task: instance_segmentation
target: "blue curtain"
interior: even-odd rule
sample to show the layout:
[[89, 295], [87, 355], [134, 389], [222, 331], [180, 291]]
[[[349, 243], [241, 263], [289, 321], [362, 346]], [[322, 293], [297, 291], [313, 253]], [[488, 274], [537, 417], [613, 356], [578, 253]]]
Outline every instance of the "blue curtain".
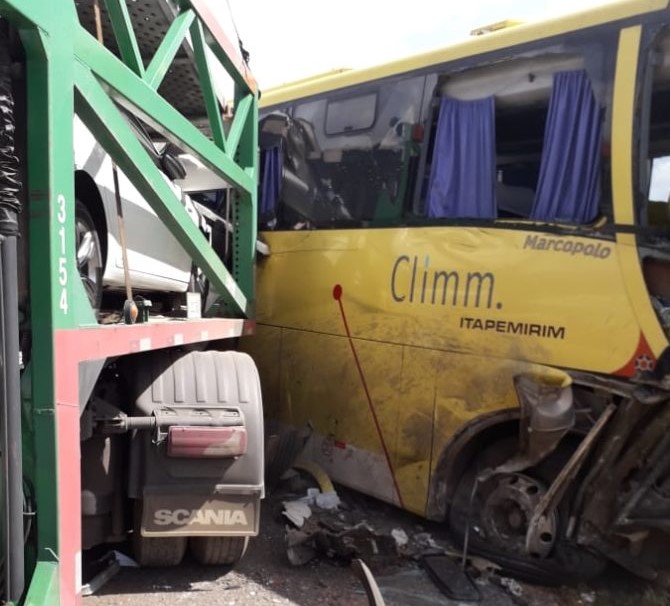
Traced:
[[495, 110], [493, 97], [471, 101], [462, 101], [447, 97], [441, 99], [427, 199], [427, 216], [436, 218], [455, 217], [496, 218], [495, 187]]
[[261, 155], [262, 172], [261, 191], [259, 209], [259, 215], [262, 216], [275, 210], [278, 201], [281, 185], [283, 164], [281, 151], [279, 145], [271, 148], [262, 150]]
[[602, 110], [595, 99], [589, 79], [584, 70], [555, 73], [545, 132], [539, 178], [531, 218], [536, 220], [584, 223], [592, 221], [597, 216], [600, 193], [600, 156], [602, 121]]

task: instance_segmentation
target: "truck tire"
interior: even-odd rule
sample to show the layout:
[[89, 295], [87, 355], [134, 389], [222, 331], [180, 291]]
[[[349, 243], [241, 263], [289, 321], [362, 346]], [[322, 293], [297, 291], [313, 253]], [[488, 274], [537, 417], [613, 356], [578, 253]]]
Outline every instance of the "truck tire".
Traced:
[[136, 500], [135, 505], [132, 543], [134, 558], [141, 567], [171, 567], [180, 564], [185, 554], [187, 545], [187, 537], [145, 537], [141, 535], [142, 501]]
[[200, 564], [207, 565], [234, 565], [244, 556], [249, 542], [249, 537], [190, 537], [190, 550], [192, 555]]

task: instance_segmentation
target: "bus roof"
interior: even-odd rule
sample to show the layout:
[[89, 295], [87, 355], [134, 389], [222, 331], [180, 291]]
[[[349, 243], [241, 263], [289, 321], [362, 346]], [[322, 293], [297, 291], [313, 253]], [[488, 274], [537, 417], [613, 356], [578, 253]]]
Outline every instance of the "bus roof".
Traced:
[[451, 61], [578, 30], [661, 10], [668, 6], [668, 0], [622, 0], [613, 3], [569, 14], [549, 20], [517, 24], [481, 35], [477, 35], [445, 47], [375, 66], [358, 69], [345, 69], [335, 70], [263, 90], [260, 106], [267, 107], [345, 87], [412, 71]]

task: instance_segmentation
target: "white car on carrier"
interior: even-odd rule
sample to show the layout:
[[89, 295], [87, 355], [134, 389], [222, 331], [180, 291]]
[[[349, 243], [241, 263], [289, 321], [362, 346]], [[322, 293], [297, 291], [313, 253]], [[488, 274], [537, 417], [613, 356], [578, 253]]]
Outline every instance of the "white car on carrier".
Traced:
[[[75, 118], [74, 131], [75, 186], [76, 210], [75, 214], [77, 265], [90, 301], [95, 310], [100, 308], [103, 292], [123, 291], [125, 287], [123, 256], [116, 205], [117, 199], [112, 160], [80, 120]], [[132, 288], [140, 292], [182, 293], [187, 290], [194, 274], [193, 264], [190, 257], [123, 172], [118, 169], [118, 194], [121, 200], [125, 230], [129, 275]], [[175, 182], [186, 178], [185, 166], [167, 145], [160, 151], [138, 122], [129, 117], [130, 122], [142, 143], [182, 202], [194, 222], [207, 234], [211, 229], [189, 196]], [[211, 173], [208, 184], [213, 188], [224, 190], [226, 184]]]

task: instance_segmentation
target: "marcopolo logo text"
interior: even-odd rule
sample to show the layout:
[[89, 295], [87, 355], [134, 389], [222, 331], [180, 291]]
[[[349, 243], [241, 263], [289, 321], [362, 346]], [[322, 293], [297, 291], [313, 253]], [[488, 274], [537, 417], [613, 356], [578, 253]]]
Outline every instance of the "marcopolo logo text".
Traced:
[[543, 250], [552, 250], [573, 256], [578, 255], [588, 256], [600, 259], [606, 259], [612, 254], [612, 246], [601, 243], [593, 243], [585, 244], [582, 242], [566, 238], [543, 237], [536, 235], [527, 235], [523, 247], [524, 249]]

